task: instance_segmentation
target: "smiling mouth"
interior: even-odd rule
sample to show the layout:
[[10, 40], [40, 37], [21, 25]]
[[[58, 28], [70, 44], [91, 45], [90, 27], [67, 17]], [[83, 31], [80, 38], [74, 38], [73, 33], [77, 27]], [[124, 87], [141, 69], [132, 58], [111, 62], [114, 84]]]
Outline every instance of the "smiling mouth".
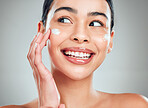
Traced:
[[72, 47], [74, 48], [66, 48], [61, 50], [61, 51], [68, 61], [69, 61], [75, 64], [85, 64], [90, 62], [92, 58], [95, 53], [92, 51], [88, 49], [84, 48]]

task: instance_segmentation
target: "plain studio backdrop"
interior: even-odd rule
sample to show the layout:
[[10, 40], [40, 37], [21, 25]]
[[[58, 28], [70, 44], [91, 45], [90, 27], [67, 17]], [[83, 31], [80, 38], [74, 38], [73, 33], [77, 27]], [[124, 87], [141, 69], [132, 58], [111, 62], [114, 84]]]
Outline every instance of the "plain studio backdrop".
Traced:
[[[148, 97], [148, 50], [147, 46], [148, 38], [148, 0], [113, 0], [115, 9], [115, 28], [114, 44], [112, 52], [108, 54], [105, 60], [101, 66], [95, 71], [94, 76], [94, 88], [105, 92], [114, 93], [136, 93], [144, 95]], [[0, 105], [19, 104], [23, 104], [30, 101], [38, 96], [36, 87], [31, 68], [27, 59], [27, 55], [29, 48], [31, 42], [34, 36], [37, 32], [37, 24], [40, 20], [42, 11], [43, 0], [0, 0]], [[50, 61], [48, 55], [47, 46], [43, 51], [43, 61], [46, 66], [50, 69]]]

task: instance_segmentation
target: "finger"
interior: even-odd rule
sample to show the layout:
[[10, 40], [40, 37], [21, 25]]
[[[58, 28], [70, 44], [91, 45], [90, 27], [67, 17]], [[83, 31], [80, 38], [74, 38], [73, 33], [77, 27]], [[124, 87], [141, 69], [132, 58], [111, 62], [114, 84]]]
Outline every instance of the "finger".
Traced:
[[[57, 89], [56, 85], [51, 73], [44, 65], [42, 62], [41, 49], [40, 44], [37, 43], [37, 46], [35, 50], [35, 58], [34, 63], [36, 68], [37, 68], [39, 76], [40, 84], [38, 90], [43, 92], [42, 93], [42, 94], [39, 93], [39, 95], [42, 95], [41, 98], [44, 98], [44, 100], [51, 100], [51, 101], [47, 103], [45, 101], [45, 103], [49, 105], [46, 106], [50, 105], [54, 105], [54, 106], [58, 105], [60, 101], [59, 102], [60, 98], [58, 97], [60, 97], [59, 93]], [[43, 105], [44, 103], [43, 101], [43, 103], [41, 102]], [[50, 94], [50, 98], [49, 96]]]
[[[33, 75], [36, 83], [37, 85], [39, 81], [38, 80], [37, 70], [34, 66], [31, 59], [31, 52], [34, 52], [31, 50], [34, 50], [34, 46], [37, 38], [37, 35], [36, 34], [34, 38], [33, 39], [33, 40], [30, 45], [29, 51], [27, 55], [28, 60], [32, 68], [33, 72]], [[38, 86], [37, 87], [38, 89]]]
[[30, 61], [32, 68], [34, 67], [34, 63], [35, 55], [35, 48], [37, 43], [35, 41], [34, 43], [31, 50], [30, 55]]
[[38, 33], [38, 36], [36, 40], [36, 43], [40, 43], [42, 41], [43, 37], [43, 33]]
[[30, 53], [31, 53], [29, 59], [28, 59], [32, 68], [33, 72], [33, 75], [36, 83], [38, 83], [38, 73], [36, 67], [34, 65], [34, 60], [35, 56], [34, 58], [35, 54], [35, 39], [33, 43], [32, 42], [32, 47]]
[[30, 45], [29, 51], [29, 53], [31, 49], [33, 44], [34, 44], [35, 41], [37, 37], [37, 36], [36, 34], [33, 40]]
[[41, 78], [42, 76], [43, 80], [49, 73], [50, 77], [49, 75], [48, 77], [52, 78], [52, 76], [50, 72], [48, 70], [44, 65], [42, 62], [42, 60], [41, 49], [40, 44], [37, 43], [37, 46], [35, 50], [35, 56], [34, 63], [36, 67], [37, 68], [40, 75]]
[[38, 35], [36, 35], [31, 43], [28, 54], [27, 53], [27, 57], [32, 68], [33, 68], [32, 62], [31, 59], [31, 53], [36, 40], [37, 36]]
[[42, 50], [45, 45], [46, 47], [47, 41], [49, 38], [51, 34], [51, 30], [49, 28], [46, 34], [45, 34], [40, 44], [41, 46], [41, 48]]
[[34, 43], [33, 46], [31, 53], [30, 57], [31, 55], [30, 60], [30, 64], [32, 68], [33, 72], [34, 79], [36, 83], [38, 89], [39, 87], [38, 86], [39, 78], [38, 71], [36, 67], [34, 65], [35, 53], [35, 49], [36, 45], [35, 44], [37, 43]]
[[59, 108], [65, 108], [65, 104], [61, 104], [60, 103]]
[[37, 37], [37, 36], [36, 34], [33, 40], [30, 45], [29, 52], [28, 50], [27, 58], [30, 58], [30, 53], [33, 45]]
[[36, 43], [40, 43], [43, 37], [43, 34], [42, 33], [38, 33], [36, 41], [33, 43], [32, 48], [30, 54], [30, 56], [32, 67], [34, 63], [35, 53], [35, 49]]

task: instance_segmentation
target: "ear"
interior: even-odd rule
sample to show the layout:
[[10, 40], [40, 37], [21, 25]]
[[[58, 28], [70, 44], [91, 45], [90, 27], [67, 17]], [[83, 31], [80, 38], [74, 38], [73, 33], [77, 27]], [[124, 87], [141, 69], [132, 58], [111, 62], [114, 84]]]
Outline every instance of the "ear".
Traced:
[[45, 28], [42, 21], [41, 20], [38, 24], [38, 31], [37, 29], [38, 33], [40, 32], [43, 33], [45, 32]]
[[113, 39], [115, 32], [113, 29], [110, 36], [110, 41], [108, 49], [108, 52], [106, 53], [110, 53], [112, 51], [113, 45]]

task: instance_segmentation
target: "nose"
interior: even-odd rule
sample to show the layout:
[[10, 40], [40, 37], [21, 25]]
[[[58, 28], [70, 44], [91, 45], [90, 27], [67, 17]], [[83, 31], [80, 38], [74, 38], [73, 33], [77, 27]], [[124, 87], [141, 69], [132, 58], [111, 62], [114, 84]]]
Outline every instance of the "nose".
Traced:
[[72, 40], [78, 43], [83, 43], [84, 42], [88, 43], [89, 41], [90, 40], [86, 37], [82, 35], [83, 36], [78, 35], [77, 36], [73, 36]]
[[76, 32], [72, 34], [71, 39], [73, 41], [79, 43], [89, 43], [90, 39], [90, 37], [89, 37], [87, 32], [86, 29], [83, 28], [83, 27], [79, 27], [81, 28], [77, 28], [74, 32]]

